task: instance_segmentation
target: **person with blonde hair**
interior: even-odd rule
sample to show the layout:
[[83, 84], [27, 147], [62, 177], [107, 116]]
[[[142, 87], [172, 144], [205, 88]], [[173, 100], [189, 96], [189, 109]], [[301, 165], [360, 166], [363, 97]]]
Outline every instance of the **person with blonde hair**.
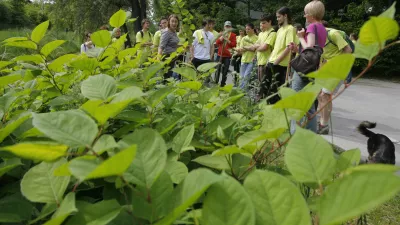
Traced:
[[[315, 0], [310, 2], [305, 6], [304, 11], [304, 16], [306, 19], [306, 23], [308, 24], [306, 29], [302, 28], [297, 33], [300, 43], [299, 50], [298, 48], [299, 53], [307, 48], [311, 48], [318, 45], [321, 50], [321, 55], [326, 42], [327, 34], [326, 30], [322, 22], [325, 13], [325, 9], [324, 5], [321, 1]], [[294, 70], [293, 77], [292, 87], [295, 91], [299, 91], [302, 89], [310, 82], [307, 78], [303, 78]], [[307, 128], [317, 133], [317, 121], [315, 116], [307, 125]], [[308, 112], [308, 116], [309, 116], [315, 113], [315, 108], [314, 104]], [[297, 50], [296, 46], [293, 44], [291, 44], [292, 49]], [[318, 68], [315, 68], [316, 71]]]

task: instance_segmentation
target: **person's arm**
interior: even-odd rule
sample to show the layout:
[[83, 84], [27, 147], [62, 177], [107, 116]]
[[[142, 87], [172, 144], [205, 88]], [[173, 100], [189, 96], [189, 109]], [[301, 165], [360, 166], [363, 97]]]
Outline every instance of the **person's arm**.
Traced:
[[214, 59], [214, 53], [215, 49], [214, 45], [211, 45], [210, 50], [210, 58], [212, 62]]
[[[315, 34], [315, 27], [313, 26], [309, 26], [308, 31], [307, 29], [307, 34], [305, 32], [304, 28], [296, 33], [299, 39], [300, 43], [303, 48], [303, 49], [308, 48], [315, 46], [316, 37]], [[304, 36], [307, 35], [307, 42], [305, 39]]]
[[169, 32], [162, 32], [160, 40], [160, 44], [158, 50], [158, 55], [162, 56], [160, 55], [162, 55], [163, 51], [167, 45], [168, 43], [168, 38], [167, 33]]
[[288, 55], [290, 51], [289, 47], [286, 47], [286, 48], [282, 54], [275, 60], [274, 65], [279, 65], [281, 61], [283, 61], [284, 58]]
[[192, 44], [190, 47], [190, 61], [192, 61], [194, 57], [194, 47]]
[[348, 45], [346, 45], [346, 47], [342, 49], [342, 54], [347, 54], [352, 53], [352, 50], [350, 46]]

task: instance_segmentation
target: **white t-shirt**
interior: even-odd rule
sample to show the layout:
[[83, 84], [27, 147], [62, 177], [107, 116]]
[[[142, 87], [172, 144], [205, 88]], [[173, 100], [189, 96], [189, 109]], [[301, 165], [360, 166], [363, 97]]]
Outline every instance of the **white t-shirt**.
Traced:
[[81, 54], [84, 53], [89, 57], [93, 57], [95, 58], [101, 53], [102, 49], [103, 48], [98, 48], [93, 45], [92, 46], [91, 48], [90, 48], [83, 43], [81, 46]]
[[[205, 32], [204, 30], [201, 30], [202, 34], [204, 38], [204, 44], [200, 44], [198, 41], [196, 33], [193, 33], [194, 41], [193, 40], [194, 54], [194, 58], [202, 60], [210, 60], [210, 55], [211, 45], [214, 38], [214, 37], [213, 33], [209, 31]], [[197, 32], [199, 31], [194, 31]]]

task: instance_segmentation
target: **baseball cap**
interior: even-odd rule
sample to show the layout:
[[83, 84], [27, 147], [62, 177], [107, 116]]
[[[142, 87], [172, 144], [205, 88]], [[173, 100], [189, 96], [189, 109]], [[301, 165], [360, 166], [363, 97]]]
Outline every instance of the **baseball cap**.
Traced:
[[224, 24], [224, 26], [232, 26], [232, 25], [231, 21], [226, 21]]

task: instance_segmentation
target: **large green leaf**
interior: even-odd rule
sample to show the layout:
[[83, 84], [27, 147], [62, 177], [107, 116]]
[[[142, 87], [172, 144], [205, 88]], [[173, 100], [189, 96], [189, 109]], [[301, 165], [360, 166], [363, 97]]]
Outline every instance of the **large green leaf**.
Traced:
[[300, 224], [304, 225], [311, 224], [311, 219], [309, 210], [305, 200], [297, 187], [289, 180], [282, 176], [272, 172], [256, 170], [249, 175], [244, 182], [244, 186], [247, 192], [250, 196], [254, 205], [256, 216], [256, 225], [287, 225]]
[[151, 129], [146, 128], [142, 129], [135, 130], [135, 132], [131, 134], [126, 136], [119, 142], [120, 146], [124, 146], [136, 144], [137, 146], [137, 152], [136, 157], [130, 167], [125, 173], [124, 176], [128, 181], [143, 187], [151, 188], [154, 182], [164, 169], [166, 164], [167, 158], [167, 148], [165, 143], [161, 135], [157, 132]]
[[147, 82], [159, 71], [164, 67], [164, 64], [161, 62], [157, 62], [150, 65], [150, 66], [143, 71], [143, 77], [146, 82]]
[[188, 169], [185, 164], [179, 161], [168, 161], [166, 165], [165, 170], [170, 176], [173, 183], [178, 184], [188, 175]]
[[105, 200], [98, 202], [94, 204], [90, 204], [86, 202], [77, 202], [78, 213], [71, 218], [67, 221], [66, 225], [79, 225], [83, 224], [88, 225], [106, 225], [119, 215], [122, 209], [122, 208], [115, 199], [110, 200]]
[[390, 8], [389, 8], [385, 11], [378, 16], [380, 17], [385, 17], [389, 18], [394, 19], [394, 18], [396, 11], [396, 2], [393, 2], [393, 3]]
[[111, 102], [111, 103], [115, 103], [127, 101], [130, 101], [141, 98], [144, 94], [140, 88], [135, 86], [131, 86], [122, 90], [122, 91], [116, 94], [116, 95]]
[[44, 161], [50, 162], [59, 159], [67, 154], [68, 146], [64, 145], [60, 145], [56, 143], [37, 142], [27, 143], [21, 142], [14, 145], [1, 147], [0, 150], [8, 151], [19, 157], [27, 159], [35, 160]]
[[197, 169], [192, 171], [191, 171], [182, 183], [180, 183], [173, 193], [171, 199], [174, 205], [174, 209], [164, 218], [154, 225], [170, 225], [190, 206], [213, 184], [223, 179], [222, 177], [217, 175], [209, 170], [205, 169]]
[[0, 77], [0, 88], [2, 88], [17, 81], [21, 79], [23, 77], [20, 74], [14, 73], [13, 74], [5, 76]]
[[149, 102], [151, 107], [153, 108], [157, 106], [160, 102], [170, 94], [176, 90], [176, 88], [170, 87], [167, 87], [160, 89], [152, 93], [149, 97], [148, 102]]
[[201, 65], [197, 67], [197, 70], [201, 72], [207, 72], [213, 68], [214, 68], [220, 63], [214, 62], [209, 62], [211, 63], [206, 63]]
[[66, 162], [65, 158], [58, 161], [51, 163], [43, 162], [33, 167], [26, 173], [22, 179], [21, 184], [21, 191], [24, 196], [31, 202], [47, 203], [60, 203], [63, 195], [65, 191], [68, 186], [70, 180], [70, 176], [66, 176], [58, 177], [53, 175], [54, 170]]
[[222, 156], [232, 154], [245, 153], [249, 153], [244, 150], [239, 148], [235, 145], [230, 145], [232, 146], [226, 146], [213, 152], [212, 155], [213, 156]]
[[108, 150], [114, 149], [119, 147], [114, 138], [112, 135], [102, 135], [96, 142], [94, 146], [93, 145], [93, 149], [97, 154], [101, 155], [104, 152]]
[[180, 153], [186, 150], [185, 149], [185, 148], [189, 147], [190, 144], [192, 140], [194, 133], [194, 124], [193, 124], [183, 128], [182, 130], [177, 133], [173, 140], [172, 145], [172, 150], [176, 152], [176, 153]]
[[117, 89], [116, 84], [116, 82], [114, 78], [108, 75], [102, 74], [98, 74], [100, 75], [90, 76], [89, 78], [82, 82], [81, 89], [83, 95], [88, 98], [92, 100], [98, 100], [96, 99], [106, 100], [111, 96], [115, 94]]
[[286, 128], [288, 127], [287, 122], [284, 111], [283, 110], [278, 108], [274, 108], [274, 105], [266, 105], [263, 109], [264, 118], [262, 124], [261, 130], [268, 131], [277, 130], [275, 129], [282, 128]]
[[400, 190], [400, 178], [396, 175], [390, 172], [372, 171], [364, 171], [362, 172], [355, 172], [341, 179], [336, 181], [327, 187], [320, 201], [319, 207], [320, 221], [320, 225], [330, 225], [339, 224], [361, 215], [375, 208], [394, 197]]
[[25, 199], [18, 193], [18, 194], [7, 195], [0, 199], [0, 223], [21, 223], [30, 219], [34, 208], [32, 204]]
[[318, 70], [315, 72], [307, 75], [308, 77], [325, 79], [328, 78], [333, 78], [343, 80], [345, 80], [351, 70], [352, 67], [354, 63], [355, 59], [354, 55], [350, 54], [341, 54], [331, 59]]
[[92, 42], [96, 45], [94, 46], [104, 48], [107, 47], [111, 42], [111, 35], [109, 31], [105, 30], [101, 30], [94, 32], [91, 36], [91, 38]]
[[130, 101], [129, 100], [121, 102], [111, 103], [104, 103], [104, 101], [100, 100], [90, 100], [81, 106], [81, 109], [85, 111], [89, 114], [94, 118], [95, 118], [99, 125], [104, 125], [110, 118], [114, 118], [116, 116], [129, 105]]
[[173, 71], [177, 73], [191, 81], [196, 81], [197, 79], [196, 71], [193, 68], [189, 67], [180, 67], [178, 68], [179, 67], [173, 69]]
[[36, 50], [37, 48], [37, 44], [31, 41], [17, 41], [15, 42], [8, 42], [4, 45], [7, 46], [11, 46], [15, 47], [31, 49]]
[[186, 82], [182, 82], [178, 83], [178, 85], [177, 86], [181, 88], [187, 88], [195, 91], [199, 91], [201, 89], [202, 85], [202, 83], [197, 81], [188, 81]]
[[361, 156], [361, 151], [358, 149], [354, 149], [352, 150], [348, 150], [340, 154], [340, 156], [337, 162], [337, 171], [340, 172], [352, 167], [358, 166], [359, 162], [360, 164]]
[[48, 20], [40, 24], [36, 27], [34, 29], [32, 32], [31, 36], [31, 40], [37, 43], [39, 43], [42, 39], [47, 31], [47, 30], [49, 26], [49, 22]]
[[16, 62], [20, 61], [33, 62], [37, 64], [43, 63], [44, 61], [44, 60], [41, 55], [36, 54], [34, 55], [21, 55], [13, 59], [13, 61], [17, 61]]
[[399, 27], [398, 23], [394, 20], [390, 18], [384, 17], [372, 17], [360, 28], [359, 40], [361, 44], [368, 45], [378, 43], [380, 44], [386, 42], [384, 41], [392, 40], [396, 38], [399, 32]]
[[86, 178], [87, 179], [91, 179], [104, 177], [122, 175], [128, 168], [134, 159], [136, 154], [137, 149], [136, 145], [133, 145], [119, 152], [110, 158], [109, 158], [103, 162], [90, 173]]
[[66, 42], [65, 40], [54, 40], [56, 41], [52, 41], [46, 44], [41, 48], [40, 53], [46, 57], [50, 54], [58, 47]]
[[77, 55], [71, 54], [65, 54], [67, 55], [63, 55], [51, 62], [48, 66], [49, 69], [56, 72], [62, 72], [64, 70], [63, 66], [71, 61], [75, 58], [77, 57]]
[[229, 170], [230, 168], [230, 166], [225, 156], [219, 156], [206, 155], [195, 158], [194, 160], [191, 160], [204, 166], [220, 170]]
[[9, 171], [13, 169], [18, 166], [23, 165], [21, 161], [21, 159], [17, 158], [13, 158], [9, 159], [4, 159], [3, 158], [4, 162], [0, 163], [0, 177], [7, 173]]
[[[240, 148], [242, 148], [248, 145], [254, 144], [261, 141], [265, 142], [266, 140], [279, 138], [287, 128], [278, 128], [278, 129], [267, 132], [262, 130], [258, 130], [247, 132], [242, 135], [237, 139], [237, 143]], [[263, 147], [261, 146], [256, 146], [259, 147]]]
[[164, 134], [168, 132], [174, 128], [177, 124], [185, 118], [185, 116], [179, 113], [175, 113], [173, 114], [167, 115], [161, 122], [157, 124], [156, 129], [156, 130], [160, 132], [160, 134]]
[[77, 110], [70, 110], [68, 111], [63, 111], [47, 113], [35, 114], [33, 116], [33, 125], [43, 133], [47, 136], [61, 143], [63, 143], [72, 147], [91, 146], [98, 132], [97, 124], [88, 116], [81, 112]]
[[71, 60], [70, 66], [78, 70], [87, 71], [91, 73], [94, 73], [99, 64], [98, 60], [95, 58], [88, 57], [85, 55], [81, 55], [80, 57], [75, 59], [72, 62]]
[[286, 109], [295, 109], [299, 110], [303, 112], [307, 112], [310, 109], [314, 102], [316, 97], [317, 97], [314, 93], [306, 92], [300, 92], [293, 95], [291, 96], [281, 100], [274, 105], [275, 108]]
[[324, 181], [331, 178], [335, 170], [336, 162], [331, 145], [322, 137], [310, 131], [297, 126], [295, 133], [289, 142], [285, 154], [285, 162], [289, 170], [297, 181], [305, 183], [315, 183], [320, 184]]
[[363, 45], [358, 40], [355, 44], [355, 48], [354, 55], [357, 59], [358, 58], [370, 60], [372, 59], [379, 53], [380, 49], [380, 44], [378, 43], [373, 44], [369, 45]]
[[6, 126], [1, 129], [0, 130], [0, 143], [16, 129], [27, 120], [31, 117], [31, 114], [27, 114], [27, 115], [22, 116], [19, 118], [15, 120], [8, 123], [7, 124]]
[[59, 225], [63, 223], [64, 221], [71, 213], [76, 212], [78, 211], [76, 207], [75, 206], [75, 193], [73, 192], [71, 192], [66, 195], [57, 211], [53, 214], [52, 219], [45, 223], [44, 225]]
[[109, 21], [110, 25], [113, 27], [114, 27], [118, 28], [125, 24], [126, 18], [126, 12], [124, 10], [120, 10], [113, 14]]
[[[202, 213], [202, 220], [204, 225], [213, 225], [217, 224], [222, 225], [255, 225], [255, 214], [256, 212], [251, 199], [241, 184], [232, 177], [228, 177], [223, 180], [212, 185], [207, 192], [207, 195], [204, 201]], [[265, 207], [257, 209], [262, 211]]]
[[133, 210], [139, 218], [142, 218], [153, 222], [166, 215], [171, 206], [169, 199], [173, 191], [173, 184], [170, 177], [168, 173], [163, 172], [155, 182], [153, 186], [149, 190], [145, 187], [138, 187], [133, 191], [132, 196], [132, 202]]
[[213, 87], [215, 88], [208, 89], [203, 91], [199, 93], [199, 102], [203, 105], [207, 104], [209, 100], [213, 97], [218, 95], [219, 91], [219, 87]]
[[208, 135], [209, 134], [215, 134], [217, 131], [218, 127], [220, 127], [224, 130], [228, 128], [234, 124], [235, 122], [235, 121], [229, 118], [222, 116], [221, 116], [214, 120], [206, 127]]
[[332, 92], [337, 88], [340, 83], [341, 80], [340, 79], [332, 78], [324, 79], [323, 77], [322, 79], [318, 78], [316, 80], [315, 78], [315, 83], [328, 90]]
[[0, 61], [0, 69], [1, 69], [5, 67], [14, 63], [15, 62], [9, 61]]

